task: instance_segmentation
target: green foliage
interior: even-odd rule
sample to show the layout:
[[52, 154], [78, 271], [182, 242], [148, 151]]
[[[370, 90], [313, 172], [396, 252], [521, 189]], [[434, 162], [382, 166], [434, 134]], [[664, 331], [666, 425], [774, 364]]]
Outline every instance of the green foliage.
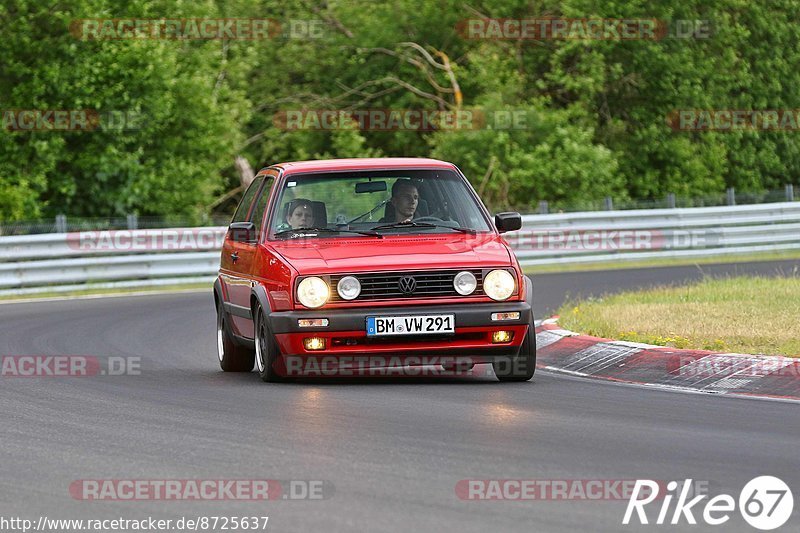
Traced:
[[[467, 4], [457, 0], [322, 1], [286, 0], [71, 0], [5, 0], [0, 7], [0, 110], [43, 109], [85, 109], [128, 112], [141, 119], [133, 128], [79, 132], [0, 132], [0, 221], [48, 216], [61, 212], [74, 216], [159, 215], [199, 216], [207, 212], [214, 199], [240, 185], [233, 158], [242, 154], [256, 167], [280, 161], [330, 157], [433, 156], [457, 163], [493, 209], [533, 209], [541, 199], [555, 205], [579, 204], [605, 197], [657, 200], [670, 192], [683, 196], [718, 194], [729, 186], [752, 193], [800, 182], [800, 144], [796, 132], [673, 132], [665, 120], [678, 109], [800, 109], [800, 10], [795, 0], [753, 2], [746, 0], [512, 0], [481, 0]], [[709, 20], [712, 30], [711, 38], [616, 41], [578, 40], [511, 41], [467, 39], [457, 30], [459, 22], [484, 16], [503, 18], [561, 17], [572, 18], [632, 17], [665, 20]], [[313, 19], [323, 31], [322, 38], [286, 34], [268, 40], [82, 40], [69, 33], [70, 23], [79, 18], [162, 18], [205, 17], [254, 17], [280, 20], [285, 31]], [[484, 129], [424, 131], [282, 130], [274, 119], [277, 112], [298, 109], [367, 109], [464, 110], [491, 116], [500, 112], [521, 112], [527, 119], [522, 127], [508, 127], [489, 121]], [[449, 61], [450, 71], [432, 65]]]
[[494, 130], [490, 129], [464, 132], [438, 132], [432, 139], [434, 157], [458, 162], [462, 170], [471, 178], [481, 197], [490, 204], [528, 209], [542, 200], [552, 201], [556, 207], [562, 203], [589, 201], [598, 197], [625, 195], [624, 183], [617, 170], [618, 164], [613, 153], [606, 147], [594, 143], [592, 129], [575, 123], [568, 118], [569, 112], [543, 109], [528, 109], [522, 116], [528, 119], [519, 124], [525, 128]]
[[[136, 119], [119, 128], [107, 127], [101, 118], [101, 127], [91, 131], [0, 131], [0, 174], [4, 193], [0, 202], [0, 218], [29, 218], [61, 212], [89, 216], [111, 216], [134, 212], [145, 215], [168, 213], [191, 215], [203, 212], [214, 192], [220, 188], [220, 170], [230, 164], [231, 154], [241, 137], [239, 125], [246, 120], [250, 109], [244, 93], [218, 81], [221, 70], [230, 76], [242, 76], [237, 70], [249, 71], [248, 58], [229, 50], [227, 64], [219, 41], [81, 40], [68, 32], [71, 20], [121, 13], [116, 1], [90, 0], [69, 3], [69, 7], [55, 0], [8, 0], [0, 12], [3, 20], [0, 53], [3, 60], [0, 81], [0, 108], [4, 110], [84, 109], [125, 113]], [[213, 3], [195, 4], [189, 8], [174, 2], [140, 2], [129, 4], [120, 16], [155, 17], [169, 9], [171, 16], [210, 16], [217, 13]]]

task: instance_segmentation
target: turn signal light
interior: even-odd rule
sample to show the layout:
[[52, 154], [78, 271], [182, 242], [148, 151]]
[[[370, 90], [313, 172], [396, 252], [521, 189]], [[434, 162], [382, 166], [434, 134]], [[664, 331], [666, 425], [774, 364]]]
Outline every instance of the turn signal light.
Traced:
[[317, 319], [298, 319], [298, 327], [327, 327], [329, 323], [328, 318], [319, 318]]
[[491, 313], [491, 320], [494, 321], [517, 320], [521, 317], [519, 312], [501, 312], [499, 313]]

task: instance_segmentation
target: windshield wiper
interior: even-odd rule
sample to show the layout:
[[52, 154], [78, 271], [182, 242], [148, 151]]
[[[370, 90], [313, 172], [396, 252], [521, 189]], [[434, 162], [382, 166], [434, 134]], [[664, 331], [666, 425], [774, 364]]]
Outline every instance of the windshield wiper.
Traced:
[[279, 238], [294, 234], [303, 235], [309, 233], [351, 233], [380, 238], [384, 238], [382, 235], [373, 231], [364, 231], [345, 229], [334, 229], [318, 227], [312, 227], [308, 228], [302, 228], [282, 230], [274, 234], [274, 238]]
[[453, 230], [468, 234], [476, 234], [477, 230], [470, 228], [465, 228], [458, 226], [451, 226], [443, 224], [430, 223], [426, 222], [419, 222], [409, 221], [407, 222], [401, 222], [379, 225], [371, 228], [372, 231], [387, 229], [412, 227], [427, 228], [444, 228]]

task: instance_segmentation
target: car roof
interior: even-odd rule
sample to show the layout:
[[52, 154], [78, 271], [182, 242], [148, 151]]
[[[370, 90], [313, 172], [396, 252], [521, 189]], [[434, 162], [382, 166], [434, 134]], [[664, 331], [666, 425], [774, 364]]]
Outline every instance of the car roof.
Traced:
[[280, 163], [272, 166], [282, 168], [286, 174], [307, 172], [362, 170], [393, 169], [454, 169], [454, 164], [434, 159], [424, 158], [406, 158], [396, 157], [394, 158], [362, 158], [315, 160]]

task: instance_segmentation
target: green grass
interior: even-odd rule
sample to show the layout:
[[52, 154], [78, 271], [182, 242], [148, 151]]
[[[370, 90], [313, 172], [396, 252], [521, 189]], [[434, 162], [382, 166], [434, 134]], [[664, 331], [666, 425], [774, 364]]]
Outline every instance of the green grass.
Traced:
[[736, 263], [800, 259], [800, 250], [797, 251], [721, 256], [710, 258], [671, 258], [634, 261], [619, 261], [585, 264], [573, 264], [532, 266], [522, 267], [525, 274], [536, 274], [566, 272], [594, 271], [624, 269], [654, 267]]
[[561, 325], [566, 329], [594, 336], [666, 346], [732, 352], [800, 356], [800, 277], [775, 278], [755, 277], [737, 277], [721, 279], [706, 279], [700, 282], [683, 286], [665, 286], [641, 291], [629, 292], [565, 304], [559, 311]]

